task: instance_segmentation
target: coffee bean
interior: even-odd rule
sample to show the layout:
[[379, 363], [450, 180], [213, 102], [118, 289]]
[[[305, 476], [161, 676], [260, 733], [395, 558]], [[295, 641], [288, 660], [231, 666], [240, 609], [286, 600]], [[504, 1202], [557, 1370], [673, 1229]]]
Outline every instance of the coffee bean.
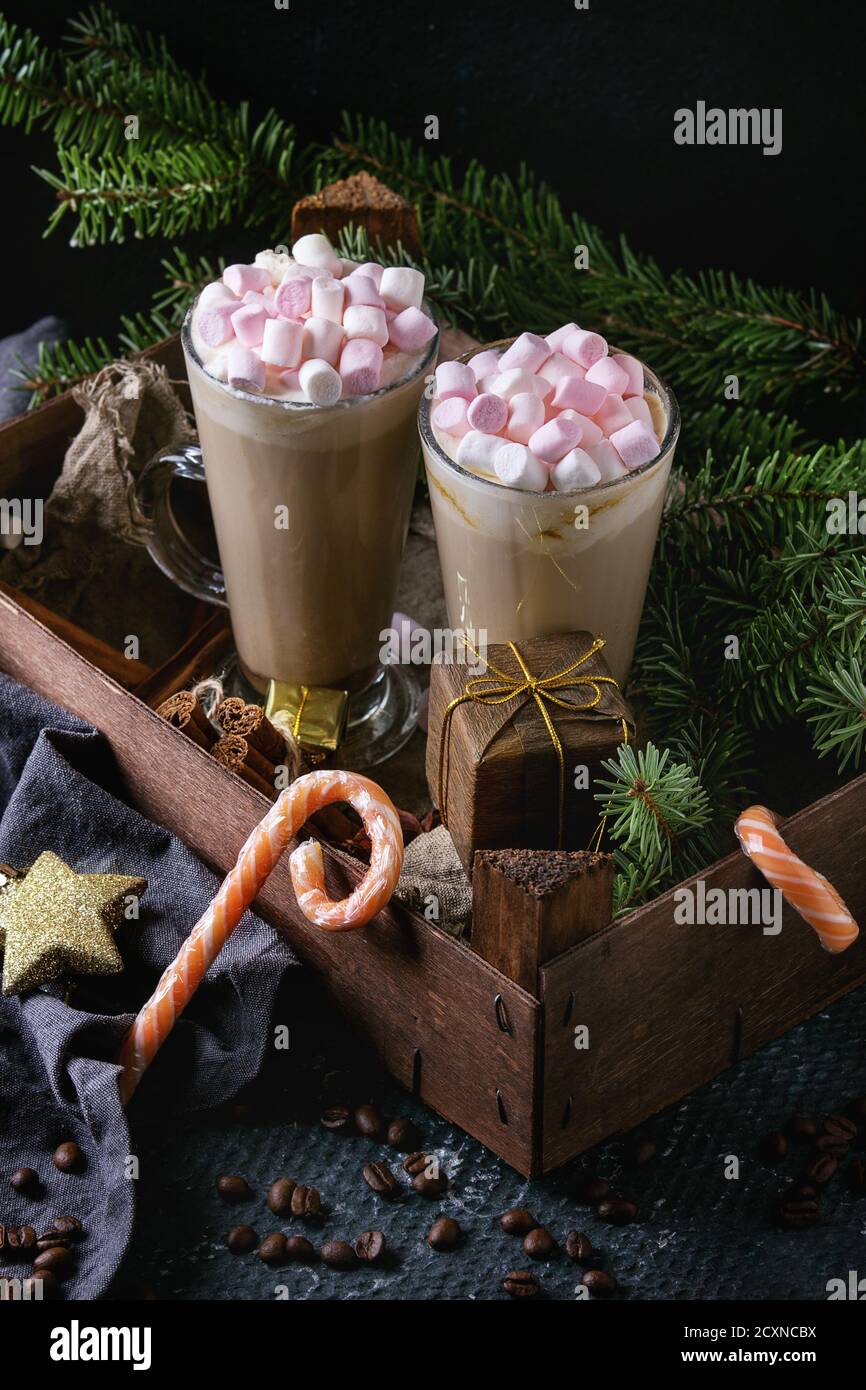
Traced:
[[50, 1229], [54, 1233], [67, 1237], [72, 1240], [78, 1240], [82, 1238], [83, 1230], [81, 1222], [73, 1216], [63, 1214], [53, 1217]]
[[846, 1171], [849, 1185], [854, 1192], [861, 1194], [866, 1193], [866, 1160], [860, 1157], [856, 1157], [850, 1163]]
[[309, 1222], [318, 1222], [322, 1217], [320, 1192], [314, 1186], [309, 1187], [298, 1185], [294, 1189], [291, 1195], [290, 1207], [292, 1215]]
[[850, 1143], [837, 1135], [820, 1134], [815, 1142], [815, 1148], [818, 1153], [829, 1154], [838, 1159], [846, 1157], [850, 1150]]
[[643, 1166], [651, 1161], [656, 1156], [657, 1150], [656, 1144], [652, 1141], [648, 1139], [641, 1139], [633, 1143], [629, 1152], [630, 1161], [636, 1166]]
[[428, 1200], [434, 1200], [446, 1193], [448, 1186], [448, 1179], [445, 1173], [426, 1170], [415, 1175], [412, 1181], [413, 1190]]
[[835, 1174], [838, 1168], [838, 1161], [834, 1156], [827, 1154], [819, 1154], [806, 1169], [804, 1175], [807, 1181], [820, 1185], [826, 1184]]
[[274, 1181], [269, 1187], [266, 1200], [267, 1207], [276, 1215], [282, 1215], [290, 1211], [292, 1198], [297, 1185], [291, 1178], [281, 1178]]
[[582, 1285], [588, 1289], [592, 1297], [609, 1297], [617, 1291], [617, 1282], [613, 1275], [603, 1270], [596, 1269], [587, 1271], [583, 1276], [581, 1281]]
[[529, 1211], [524, 1208], [515, 1208], [507, 1210], [500, 1218], [500, 1223], [503, 1230], [509, 1235], [524, 1236], [531, 1230], [537, 1227], [538, 1223]]
[[637, 1217], [638, 1211], [636, 1204], [627, 1199], [614, 1196], [600, 1203], [598, 1207], [598, 1216], [607, 1222], [618, 1226], [628, 1224]]
[[53, 1161], [56, 1168], [63, 1173], [77, 1173], [83, 1170], [85, 1163], [84, 1154], [78, 1145], [71, 1141], [66, 1141], [58, 1146], [53, 1155]]
[[373, 1264], [378, 1262], [382, 1257], [386, 1248], [386, 1240], [383, 1232], [379, 1230], [364, 1231], [357, 1239], [355, 1243], [355, 1252], [358, 1259], [366, 1263]]
[[610, 1183], [602, 1178], [592, 1178], [584, 1183], [579, 1192], [580, 1200], [590, 1205], [596, 1205], [607, 1198], [612, 1192]]
[[595, 1256], [595, 1252], [589, 1237], [582, 1232], [572, 1230], [567, 1234], [565, 1245], [567, 1255], [572, 1259], [585, 1264], [592, 1260]]
[[321, 1258], [326, 1264], [335, 1269], [343, 1271], [353, 1268], [356, 1263], [356, 1257], [354, 1249], [348, 1242], [341, 1240], [328, 1240], [321, 1247]]
[[512, 1298], [525, 1299], [537, 1296], [540, 1291], [539, 1281], [531, 1271], [525, 1270], [513, 1270], [503, 1280], [503, 1288]]
[[306, 1237], [298, 1235], [288, 1236], [286, 1243], [286, 1250], [288, 1258], [304, 1263], [312, 1263], [316, 1257], [316, 1249]]
[[806, 1229], [816, 1225], [820, 1215], [820, 1207], [818, 1202], [815, 1198], [801, 1197], [792, 1195], [782, 1199], [780, 1206], [780, 1217], [781, 1225], [787, 1229]]
[[21, 1256], [25, 1257], [35, 1250], [37, 1241], [36, 1231], [31, 1226], [10, 1226], [0, 1225], [0, 1253], [16, 1257]]
[[51, 1301], [60, 1297], [60, 1284], [57, 1277], [50, 1269], [43, 1269], [36, 1270], [25, 1280], [23, 1285], [26, 1296], [34, 1300], [39, 1297], [36, 1291], [36, 1286], [41, 1286], [42, 1298], [46, 1301]]
[[763, 1138], [761, 1148], [764, 1158], [769, 1162], [773, 1163], [780, 1162], [788, 1153], [788, 1140], [782, 1131], [776, 1130], [767, 1133]]
[[256, 1231], [250, 1225], [239, 1225], [232, 1228], [228, 1233], [226, 1240], [226, 1244], [230, 1252], [234, 1254], [246, 1254], [253, 1250], [259, 1241]]
[[824, 1134], [837, 1137], [850, 1144], [856, 1140], [858, 1135], [858, 1125], [847, 1116], [839, 1114], [831, 1114], [824, 1119], [822, 1129]]
[[390, 1123], [387, 1132], [387, 1144], [400, 1152], [406, 1152], [412, 1150], [417, 1146], [419, 1135], [416, 1125], [410, 1120], [406, 1118], [397, 1118]]
[[42, 1236], [38, 1237], [36, 1243], [36, 1250], [40, 1252], [60, 1246], [71, 1247], [71, 1242], [70, 1238], [53, 1232], [48, 1232]]
[[427, 1242], [435, 1250], [441, 1252], [449, 1252], [455, 1249], [459, 1243], [462, 1235], [461, 1229], [457, 1221], [449, 1217], [440, 1217], [431, 1226], [427, 1236]]
[[402, 1166], [405, 1172], [411, 1176], [414, 1176], [421, 1172], [423, 1172], [428, 1165], [429, 1159], [425, 1153], [417, 1152], [407, 1156], [403, 1161]]
[[29, 1197], [36, 1197], [41, 1189], [40, 1179], [36, 1171], [27, 1167], [18, 1169], [10, 1176], [9, 1183], [13, 1190], [22, 1195]]
[[356, 1109], [354, 1115], [354, 1121], [357, 1132], [365, 1137], [374, 1138], [380, 1135], [383, 1127], [383, 1123], [381, 1115], [377, 1108], [371, 1104], [365, 1104]]
[[378, 1195], [389, 1200], [399, 1193], [399, 1184], [394, 1174], [387, 1164], [383, 1162], [375, 1162], [365, 1166], [362, 1171], [362, 1176], [369, 1187]]
[[72, 1266], [74, 1257], [72, 1251], [66, 1246], [57, 1246], [40, 1252], [33, 1261], [34, 1269], [47, 1269], [61, 1278]]
[[344, 1134], [349, 1133], [353, 1130], [353, 1121], [351, 1112], [346, 1106], [335, 1106], [324, 1111], [320, 1118], [321, 1125], [332, 1132]]
[[524, 1236], [523, 1247], [525, 1253], [533, 1259], [545, 1259], [550, 1257], [556, 1248], [556, 1244], [550, 1232], [542, 1227], [537, 1227]]
[[286, 1235], [280, 1232], [276, 1232], [268, 1235], [263, 1239], [258, 1249], [258, 1256], [264, 1263], [275, 1266], [285, 1264], [288, 1258]]
[[224, 1201], [232, 1203], [239, 1202], [250, 1199], [253, 1194], [245, 1178], [239, 1175], [222, 1175], [216, 1179], [216, 1189], [218, 1194]]
[[795, 1114], [789, 1119], [788, 1128], [791, 1136], [797, 1139], [804, 1139], [814, 1137], [817, 1132], [817, 1124], [813, 1117], [799, 1114]]
[[820, 1200], [820, 1189], [812, 1183], [801, 1179], [793, 1182], [787, 1190], [783, 1197], [815, 1199]]

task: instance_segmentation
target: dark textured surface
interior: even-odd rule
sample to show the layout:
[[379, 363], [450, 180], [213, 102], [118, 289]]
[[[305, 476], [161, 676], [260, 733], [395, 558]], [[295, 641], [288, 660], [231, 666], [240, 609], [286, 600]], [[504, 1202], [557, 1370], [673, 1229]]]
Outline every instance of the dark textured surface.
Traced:
[[[292, 1021], [292, 1048], [274, 1059], [259, 1085], [256, 1118], [242, 1123], [228, 1113], [137, 1134], [142, 1169], [136, 1232], [118, 1295], [138, 1297], [146, 1285], [162, 1299], [274, 1299], [356, 1298], [389, 1300], [502, 1299], [501, 1279], [509, 1269], [534, 1264], [499, 1227], [497, 1216], [511, 1205], [528, 1206], [562, 1243], [569, 1229], [585, 1230], [630, 1299], [825, 1299], [827, 1282], [863, 1265], [866, 1197], [855, 1198], [840, 1176], [826, 1190], [820, 1222], [812, 1231], [784, 1232], [774, 1223], [775, 1196], [804, 1165], [809, 1145], [793, 1146], [785, 1162], [773, 1168], [759, 1156], [760, 1138], [796, 1110], [823, 1116], [866, 1090], [863, 1017], [865, 990], [851, 995], [640, 1129], [658, 1143], [658, 1157], [640, 1169], [628, 1165], [624, 1138], [600, 1146], [551, 1178], [528, 1183], [473, 1141], [419, 1105], [370, 1063], [359, 1062], [357, 1044], [322, 1005], [313, 983], [295, 972], [277, 1016]], [[264, 1193], [278, 1175], [319, 1186], [328, 1213], [316, 1240], [357, 1237], [363, 1229], [382, 1228], [394, 1253], [388, 1265], [339, 1274], [320, 1265], [270, 1270], [253, 1255], [230, 1255], [223, 1242], [232, 1224], [248, 1222], [262, 1235], [272, 1231], [303, 1232], [302, 1224], [280, 1222], [265, 1207]], [[425, 1148], [435, 1152], [453, 1181], [445, 1198], [432, 1203], [409, 1191], [398, 1204], [382, 1202], [359, 1176], [364, 1163], [385, 1158], [399, 1172], [399, 1157], [378, 1141], [333, 1135], [318, 1124], [319, 1105], [345, 1088], [330, 1073], [352, 1062], [354, 1099], [376, 1098], [388, 1114], [409, 1114], [418, 1121]], [[631, 1227], [609, 1228], [575, 1198], [579, 1175], [589, 1169], [604, 1175], [640, 1205], [640, 1219]], [[562, 1254], [534, 1265], [550, 1298], [574, 1299], [582, 1269]], [[461, 1249], [435, 1254], [425, 1243], [426, 1230], [439, 1213], [456, 1217], [467, 1234]], [[226, 1207], [214, 1193], [214, 1178], [223, 1171], [245, 1174], [256, 1196], [239, 1207]], [[740, 1178], [723, 1176], [729, 1154], [740, 1159]]]

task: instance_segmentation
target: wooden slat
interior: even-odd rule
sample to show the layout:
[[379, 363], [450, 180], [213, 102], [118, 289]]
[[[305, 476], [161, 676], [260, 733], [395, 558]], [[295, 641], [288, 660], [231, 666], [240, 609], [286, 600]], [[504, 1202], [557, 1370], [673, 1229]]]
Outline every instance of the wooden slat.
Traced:
[[[408, 1087], [418, 1078], [420, 1098], [528, 1175], [533, 1163], [533, 1116], [540, 1008], [535, 1000], [460, 943], [404, 909], [387, 910], [362, 931], [336, 935], [315, 929], [297, 910], [285, 855], [260, 898], [257, 908], [284, 934], [300, 957], [321, 973], [336, 1004], [363, 1029], [392, 1073]], [[99, 727], [111, 744], [132, 805], [179, 836], [200, 857], [221, 874], [230, 867], [249, 832], [270, 804], [131, 694], [93, 668], [62, 641], [11, 602], [0, 608], [0, 665], [6, 672]], [[363, 865], [339, 857], [324, 845], [329, 892], [343, 896], [363, 873]]]
[[[677, 925], [673, 892], [613, 924], [541, 969], [541, 993], [545, 1010], [543, 1079], [542, 1166], [546, 1172], [614, 1132], [626, 1130], [716, 1076], [741, 1055], [747, 1055], [866, 980], [866, 776], [862, 776], [787, 820], [782, 832], [794, 851], [834, 883], [865, 931], [849, 950], [835, 957], [824, 951], [812, 929], [786, 905], [779, 936], [764, 935], [759, 925]], [[767, 883], [739, 850], [701, 875], [707, 888], [767, 888]], [[589, 1027], [589, 1049], [576, 1050], [573, 1030], [580, 1024]]]

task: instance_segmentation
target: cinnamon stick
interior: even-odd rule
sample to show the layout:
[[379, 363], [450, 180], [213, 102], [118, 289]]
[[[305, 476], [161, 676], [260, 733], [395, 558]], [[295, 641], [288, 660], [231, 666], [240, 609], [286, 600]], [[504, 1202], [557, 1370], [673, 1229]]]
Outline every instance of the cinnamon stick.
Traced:
[[237, 734], [245, 738], [250, 745], [274, 764], [283, 762], [286, 754], [285, 739], [268, 718], [261, 706], [247, 703], [240, 697], [228, 697], [221, 702], [215, 713], [215, 719], [225, 733]]
[[180, 690], [159, 705], [156, 712], [175, 728], [183, 731], [200, 746], [210, 748], [217, 737], [212, 725], [198, 699], [191, 691]]
[[272, 800], [276, 796], [275, 777], [275, 766], [249, 745], [246, 739], [236, 734], [225, 734], [212, 747], [211, 754], [220, 764], [235, 772], [251, 785]]
[[232, 636], [225, 610], [219, 609], [196, 633], [192, 635], [171, 658], [134, 688], [135, 694], [154, 709], [177, 691], [191, 687], [202, 677], [211, 675], [220, 658], [231, 646]]

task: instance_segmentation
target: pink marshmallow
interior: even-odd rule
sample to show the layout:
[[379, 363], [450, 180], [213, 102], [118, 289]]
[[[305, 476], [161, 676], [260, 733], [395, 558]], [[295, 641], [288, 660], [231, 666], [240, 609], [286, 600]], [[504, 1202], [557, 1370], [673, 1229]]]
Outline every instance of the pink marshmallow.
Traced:
[[301, 360], [303, 336], [303, 325], [280, 317], [266, 320], [264, 328], [261, 351], [262, 360], [266, 363], [285, 368], [296, 368]]
[[639, 420], [654, 432], [653, 419], [649, 406], [643, 396], [632, 396], [625, 399], [625, 405], [634, 419]]
[[618, 453], [608, 439], [604, 438], [596, 444], [590, 444], [584, 443], [585, 450], [594, 461], [599, 470], [601, 482], [613, 481], [626, 475], [627, 471]]
[[389, 341], [389, 328], [383, 311], [372, 306], [362, 305], [350, 305], [345, 310], [343, 316], [343, 328], [347, 339], [368, 338], [383, 348]]
[[433, 410], [431, 418], [435, 427], [445, 433], [458, 437], [465, 435], [469, 428], [467, 416], [467, 401], [461, 397], [451, 397], [446, 400], [438, 402]]
[[539, 396], [534, 392], [522, 392], [512, 397], [509, 404], [509, 415], [507, 427], [507, 435], [516, 442], [527, 444], [531, 436], [544, 424], [545, 418], [544, 404]]
[[612, 360], [628, 375], [628, 386], [620, 393], [626, 398], [633, 396], [642, 396], [644, 389], [644, 375], [643, 368], [639, 360], [632, 356], [625, 354], [617, 353], [612, 355]]
[[410, 307], [396, 314], [386, 315], [389, 331], [389, 341], [400, 351], [413, 352], [421, 349], [436, 336], [437, 330], [435, 323], [419, 309]]
[[563, 457], [580, 443], [581, 435], [580, 427], [574, 420], [557, 417], [547, 422], [534, 432], [528, 442], [528, 447], [533, 454], [552, 467]]
[[477, 381], [486, 376], [499, 374], [499, 357], [495, 350], [488, 349], [473, 355], [468, 364], [473, 372]]
[[233, 313], [237, 311], [238, 303], [235, 299], [225, 304], [215, 304], [198, 313], [195, 320], [197, 329], [203, 340], [209, 347], [217, 348], [234, 336], [235, 332], [231, 319]]
[[603, 357], [587, 370], [586, 380], [603, 388], [606, 393], [621, 396], [629, 383], [628, 374], [609, 357]]
[[552, 353], [557, 352], [562, 352], [564, 343], [571, 333], [578, 331], [578, 324], [571, 322], [562, 326], [546, 336], [546, 341]]
[[247, 347], [235, 343], [229, 350], [227, 357], [227, 377], [229, 385], [235, 389], [260, 393], [264, 389], [266, 377], [265, 365], [256, 353]]
[[573, 419], [581, 427], [581, 447], [585, 450], [588, 446], [600, 443], [604, 438], [603, 431], [595, 421], [582, 414], [570, 409], [561, 411], [560, 418], [566, 418]]
[[563, 377], [578, 377], [582, 379], [585, 374], [584, 370], [560, 352], [554, 351], [551, 356], [542, 366], [537, 374], [539, 379], [547, 380], [554, 388]]
[[353, 275], [362, 276], [372, 280], [377, 290], [379, 289], [384, 268], [381, 264], [369, 262], [360, 264], [356, 270], [352, 272]]
[[560, 379], [555, 388], [553, 398], [553, 408], [558, 409], [570, 409], [585, 415], [593, 416], [604, 403], [606, 392], [603, 387], [590, 382], [588, 376], [584, 379], [574, 376], [566, 376]]
[[517, 337], [500, 359], [500, 371], [505, 371], [517, 368], [534, 374], [552, 353], [545, 339], [529, 332], [524, 332]]
[[565, 338], [562, 348], [564, 355], [586, 370], [607, 355], [608, 349], [606, 341], [598, 334], [580, 329], [576, 329]]
[[364, 395], [377, 390], [380, 384], [383, 362], [383, 352], [378, 343], [368, 339], [355, 338], [346, 342], [340, 357], [339, 370], [342, 379], [344, 393], [351, 395]]
[[508, 404], [500, 396], [490, 393], [481, 393], [468, 404], [467, 417], [470, 428], [485, 434], [498, 434], [506, 423], [509, 412]]
[[300, 378], [298, 369], [290, 369], [279, 374], [279, 379], [282, 386], [287, 389], [293, 391], [300, 390]]
[[629, 425], [614, 432], [610, 437], [610, 442], [616, 450], [626, 467], [630, 470], [635, 469], [655, 458], [659, 453], [659, 446], [655, 436], [641, 421], [633, 420]]
[[313, 279], [308, 276], [287, 275], [275, 291], [274, 304], [278, 314], [286, 318], [295, 319], [299, 318], [310, 309]]
[[613, 394], [606, 397], [601, 408], [595, 412], [594, 416], [596, 423], [602, 430], [605, 436], [609, 437], [617, 430], [625, 427], [632, 422], [633, 418], [620, 395]]
[[244, 304], [231, 315], [231, 322], [239, 342], [248, 347], [256, 346], [262, 341], [264, 326], [268, 316], [264, 308], [254, 304]]
[[240, 297], [249, 290], [262, 291], [270, 282], [270, 274], [265, 268], [252, 265], [234, 264], [225, 269], [222, 276], [223, 282], [233, 293]]
[[436, 395], [441, 400], [456, 396], [462, 397], [468, 401], [476, 396], [476, 382], [474, 374], [467, 365], [454, 361], [440, 363], [436, 370]]
[[342, 327], [329, 320], [311, 316], [303, 324], [303, 337], [302, 354], [304, 359], [320, 359], [332, 366], [336, 366], [344, 336]]
[[276, 317], [277, 311], [274, 306], [272, 296], [270, 297], [256, 291], [247, 291], [243, 297], [243, 303], [249, 305], [256, 305], [264, 310], [268, 317]]
[[384, 301], [379, 293], [375, 283], [372, 279], [358, 272], [354, 272], [342, 282], [344, 290], [346, 305], [364, 305], [384, 309]]

